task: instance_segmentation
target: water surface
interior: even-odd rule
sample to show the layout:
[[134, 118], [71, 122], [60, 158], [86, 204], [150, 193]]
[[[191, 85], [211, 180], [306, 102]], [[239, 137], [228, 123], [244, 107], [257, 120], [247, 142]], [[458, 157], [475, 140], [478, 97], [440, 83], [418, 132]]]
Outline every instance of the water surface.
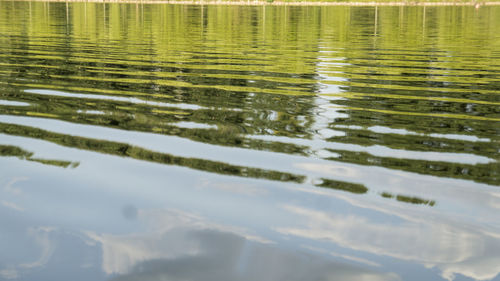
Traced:
[[206, 6], [22, 2], [0, 2], [0, 280], [419, 280], [500, 280], [500, 7], [273, 7]]

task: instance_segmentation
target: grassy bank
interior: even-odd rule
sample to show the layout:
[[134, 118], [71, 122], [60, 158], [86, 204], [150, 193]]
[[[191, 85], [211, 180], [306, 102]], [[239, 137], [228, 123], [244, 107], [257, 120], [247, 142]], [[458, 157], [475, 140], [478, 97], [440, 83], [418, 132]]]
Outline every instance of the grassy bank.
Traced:
[[55, 2], [83, 2], [106, 3], [129, 3], [152, 4], [171, 4], [194, 5], [239, 5], [260, 6], [264, 5], [281, 6], [473, 6], [477, 8], [484, 6], [500, 6], [500, 1], [439, 1], [441, 0], [431, 1], [427, 0], [423, 1], [400, 1], [386, 0], [372, 1], [368, 0], [346, 1], [331, 1], [327, 0], [307, 1], [291, 0], [287, 1], [277, 0], [242, 0], [238, 1], [232, 0], [15, 0], [18, 1]]

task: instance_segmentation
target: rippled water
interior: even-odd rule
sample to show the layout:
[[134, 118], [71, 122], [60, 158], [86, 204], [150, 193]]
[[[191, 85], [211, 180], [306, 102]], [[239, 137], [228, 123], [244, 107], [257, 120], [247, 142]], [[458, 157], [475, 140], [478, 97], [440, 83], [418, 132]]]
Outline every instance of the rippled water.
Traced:
[[420, 280], [500, 280], [500, 7], [255, 7], [21, 2], [0, 2], [0, 280]]

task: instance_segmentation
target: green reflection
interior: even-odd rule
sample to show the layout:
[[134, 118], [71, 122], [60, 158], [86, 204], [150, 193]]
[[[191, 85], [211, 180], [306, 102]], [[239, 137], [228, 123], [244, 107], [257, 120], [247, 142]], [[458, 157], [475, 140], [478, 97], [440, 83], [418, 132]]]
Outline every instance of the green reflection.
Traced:
[[19, 158], [22, 159], [30, 158], [33, 154], [33, 153], [26, 151], [16, 146], [6, 145], [0, 145], [0, 156], [14, 156]]
[[79, 163], [77, 162], [73, 162], [56, 160], [44, 159], [32, 158], [28, 158], [27, 160], [40, 163], [43, 164], [55, 166], [58, 166], [64, 168], [69, 168], [67, 167], [75, 168], [79, 166]]
[[328, 188], [345, 191], [357, 194], [362, 194], [367, 192], [369, 190], [364, 185], [345, 182], [326, 179], [323, 178], [321, 183], [315, 186]]
[[24, 150], [16, 146], [8, 145], [0, 145], [0, 156], [14, 156], [20, 159], [29, 161], [36, 162], [46, 165], [59, 166], [57, 167], [67, 168], [69, 167], [74, 168], [78, 167], [80, 163], [76, 162], [66, 161], [49, 159], [33, 158], [33, 153]]
[[[101, 153], [132, 158], [152, 162], [163, 164], [182, 166], [204, 171], [226, 175], [257, 178], [262, 178], [270, 180], [297, 182], [303, 182], [304, 176], [297, 175], [255, 168], [237, 166], [219, 162], [193, 158], [176, 157], [168, 154], [155, 152], [138, 147], [123, 143], [92, 139], [61, 134], [47, 131], [31, 127], [0, 123], [0, 133], [39, 139], [52, 142], [63, 146], [99, 152]], [[15, 147], [6, 147], [6, 153], [17, 153], [25, 158], [24, 153], [31, 157], [31, 154]], [[45, 164], [62, 164], [62, 161], [58, 161], [26, 158], [26, 159], [39, 162]], [[72, 163], [68, 162], [66, 166]]]
[[[415, 152], [458, 153], [487, 157], [496, 161], [485, 164], [467, 164], [398, 158], [393, 155], [376, 156], [363, 152], [325, 148], [340, 155], [331, 160], [498, 185], [500, 150], [500, 40], [498, 36], [500, 11], [499, 7], [409, 7], [269, 7], [150, 5], [87, 3], [57, 3], [0, 1], [0, 100], [27, 102], [30, 106], [0, 105], [0, 114], [49, 118], [82, 124], [176, 136], [198, 142], [313, 157], [316, 148], [301, 141], [319, 139], [325, 142], [381, 147]], [[6, 133], [49, 140], [67, 146], [161, 163], [174, 164], [217, 173], [302, 182], [304, 176], [236, 166], [200, 159], [188, 159], [164, 155], [119, 143], [107, 142], [105, 136], [95, 136], [100, 142], [25, 128], [10, 129], [2, 125]], [[287, 137], [287, 141], [258, 140], [247, 136], [272, 136]], [[56, 90], [65, 94], [36, 94], [35, 90]], [[320, 132], [330, 129], [343, 133], [323, 136]], [[402, 131], [373, 131], [372, 127], [381, 127]], [[181, 122], [198, 125], [182, 127]], [[334, 188], [340, 186], [334, 179], [331, 184]]]
[[388, 168], [444, 177], [466, 179], [490, 184], [494, 185], [498, 185], [500, 178], [500, 163], [496, 162], [485, 164], [473, 164], [454, 163], [438, 161], [418, 160], [409, 160], [391, 157], [379, 157], [363, 152], [354, 152], [335, 150], [330, 150], [340, 155], [339, 157], [331, 158], [332, 160], [365, 165], [379, 165]]
[[418, 197], [414, 197], [401, 195], [394, 195], [390, 193], [386, 192], [384, 192], [380, 194], [382, 197], [391, 199], [392, 198], [396, 198], [397, 201], [413, 204], [422, 205], [427, 205], [432, 207], [437, 203], [433, 200], [431, 200], [423, 199]]

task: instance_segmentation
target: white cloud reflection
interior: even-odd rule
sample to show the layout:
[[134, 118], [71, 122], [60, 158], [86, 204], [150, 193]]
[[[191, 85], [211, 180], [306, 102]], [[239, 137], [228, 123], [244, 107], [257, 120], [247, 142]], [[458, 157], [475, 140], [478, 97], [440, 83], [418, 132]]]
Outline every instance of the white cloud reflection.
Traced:
[[398, 223], [380, 222], [358, 215], [337, 215], [307, 208], [289, 205], [283, 207], [295, 216], [302, 217], [298, 226], [284, 227], [275, 227], [276, 231], [283, 234], [316, 240], [332, 242], [343, 247], [382, 256], [387, 256], [402, 260], [416, 262], [430, 268], [437, 267], [442, 271], [441, 276], [448, 280], [452, 280], [459, 274], [478, 280], [490, 280], [496, 277], [500, 272], [500, 237], [491, 236], [487, 232], [477, 228], [430, 217], [412, 219], [401, 215], [404, 220]]
[[248, 234], [245, 230], [211, 223], [198, 216], [174, 210], [140, 210], [138, 220], [143, 220], [153, 228], [143, 233], [121, 235], [88, 233], [88, 237], [102, 244], [103, 256], [103, 270], [108, 274], [115, 275], [115, 280], [200, 280], [209, 281], [258, 280], [262, 281], [287, 280], [358, 280], [383, 281], [401, 280], [395, 273], [383, 273], [363, 267], [336, 262], [321, 255], [309, 254], [282, 249], [262, 238]]
[[135, 233], [122, 235], [108, 234], [100, 234], [89, 232], [87, 234], [89, 238], [101, 244], [103, 253], [103, 264], [102, 269], [108, 274], [126, 274], [130, 268], [137, 264], [147, 260], [162, 259], [170, 259], [186, 255], [198, 255], [201, 251], [200, 246], [192, 241], [190, 234], [194, 230], [207, 230], [225, 232], [240, 236], [245, 239], [262, 243], [268, 244], [272, 242], [264, 238], [247, 233], [244, 229], [216, 224], [207, 222], [201, 216], [175, 210], [138, 210], [138, 219], [148, 225], [148, 231], [141, 233]]
[[56, 241], [50, 238], [50, 234], [55, 230], [54, 228], [44, 227], [39, 227], [35, 228], [29, 228], [27, 231], [27, 235], [32, 239], [33, 243], [37, 249], [37, 254], [29, 258], [35, 258], [35, 260], [27, 261], [27, 262], [14, 265], [13, 264], [4, 266], [0, 265], [0, 280], [4, 279], [9, 280], [18, 280], [22, 273], [34, 268], [39, 268], [45, 266], [50, 260], [55, 250], [56, 246]]
[[25, 209], [22, 207], [13, 202], [2, 200], [1, 202], [0, 200], [0, 205], [1, 205], [7, 208], [15, 210], [21, 212], [23, 212]]

